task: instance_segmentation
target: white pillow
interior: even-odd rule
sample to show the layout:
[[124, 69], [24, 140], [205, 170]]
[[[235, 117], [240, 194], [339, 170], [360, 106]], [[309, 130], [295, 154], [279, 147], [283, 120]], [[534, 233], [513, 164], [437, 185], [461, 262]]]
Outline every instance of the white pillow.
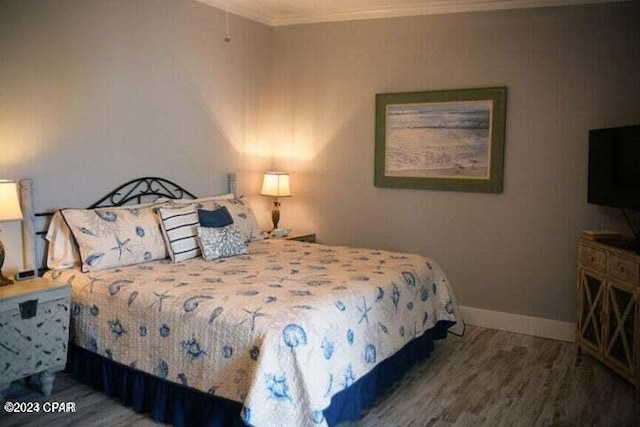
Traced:
[[74, 241], [70, 230], [60, 212], [57, 210], [51, 219], [46, 236], [48, 242], [47, 259], [47, 267], [52, 270], [66, 269], [76, 267], [81, 265], [80, 256], [77, 245]]
[[154, 205], [143, 205], [142, 207], [131, 206], [112, 208], [88, 209], [65, 209], [61, 212], [78, 245], [82, 264], [82, 271], [86, 272], [141, 263], [154, 260], [166, 258], [168, 255]]
[[180, 207], [162, 207], [157, 209], [160, 217], [162, 230], [163, 234], [169, 254], [173, 262], [179, 262], [199, 256], [201, 253], [197, 240], [197, 232], [195, 227], [199, 225], [199, 221], [195, 203]]
[[[52, 217], [47, 231], [46, 238], [48, 242], [47, 257], [47, 267], [52, 270], [66, 269], [81, 266], [82, 263], [78, 247], [71, 232], [60, 211], [56, 211]], [[161, 202], [156, 202], [116, 207], [95, 208], [102, 211], [108, 210], [131, 209], [138, 209], [150, 206], [156, 207], [165, 205]], [[161, 221], [157, 218], [158, 228]], [[230, 195], [222, 195], [224, 199]]]
[[[247, 199], [243, 197], [239, 197], [233, 199], [213, 201], [213, 205], [210, 209], [218, 209], [222, 207], [226, 207], [234, 221], [234, 223], [245, 237], [245, 242], [264, 239], [265, 238], [259, 225], [256, 217]], [[206, 203], [204, 208], [207, 208]]]

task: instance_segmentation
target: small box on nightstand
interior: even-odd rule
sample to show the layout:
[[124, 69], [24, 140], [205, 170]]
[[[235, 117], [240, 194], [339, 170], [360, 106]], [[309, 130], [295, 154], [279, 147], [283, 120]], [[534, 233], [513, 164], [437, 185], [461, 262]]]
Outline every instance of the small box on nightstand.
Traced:
[[0, 368], [0, 392], [9, 386], [12, 381], [38, 374], [41, 390], [45, 396], [51, 395], [54, 373], [64, 369], [66, 363], [68, 343], [71, 296], [71, 285], [55, 284], [43, 277], [30, 280], [22, 281], [0, 288]]

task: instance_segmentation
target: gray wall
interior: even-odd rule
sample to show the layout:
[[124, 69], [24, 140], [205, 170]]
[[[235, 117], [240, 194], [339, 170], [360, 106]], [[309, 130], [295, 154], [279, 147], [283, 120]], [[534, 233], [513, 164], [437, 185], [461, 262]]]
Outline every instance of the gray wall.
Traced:
[[[590, 128], [640, 123], [640, 4], [622, 4], [490, 12], [320, 24], [277, 28], [275, 34], [274, 84], [277, 88], [281, 140], [290, 140], [307, 147], [301, 162], [308, 191], [313, 194], [318, 233], [325, 242], [394, 249], [430, 255], [444, 267], [463, 305], [572, 322], [575, 316], [576, 239], [582, 229], [605, 227], [628, 231], [618, 212], [586, 204], [587, 135]], [[508, 87], [504, 193], [482, 194], [374, 188], [373, 183], [375, 93], [500, 86]]]
[[236, 16], [231, 19], [232, 43], [224, 43], [224, 12], [199, 2], [186, 0], [40, 0], [2, 0], [0, 6], [0, 176], [33, 179], [36, 187], [36, 208], [42, 210], [64, 206], [86, 206], [123, 181], [146, 175], [161, 176], [175, 180], [198, 194], [212, 194], [225, 188], [227, 171], [251, 170], [255, 156], [246, 156], [247, 146], [255, 143], [261, 131], [260, 114], [265, 105], [269, 65], [271, 60], [272, 28]]
[[[586, 132], [591, 128], [640, 122], [640, 34], [635, 23], [640, 21], [640, 5], [634, 3], [404, 18], [273, 28], [232, 16], [232, 43], [223, 43], [224, 13], [199, 2], [187, 0], [56, 1], [0, 0], [0, 178], [33, 178], [36, 188], [36, 210], [86, 205], [117, 184], [140, 175], [160, 175], [177, 181], [201, 195], [223, 190], [226, 171], [238, 171], [240, 190], [249, 194], [265, 228], [269, 225], [268, 199], [257, 196], [261, 173], [272, 166], [292, 172], [294, 197], [282, 201], [282, 226], [315, 229], [321, 241], [417, 252], [431, 256], [445, 268], [463, 305], [570, 321], [574, 318], [575, 238], [583, 228], [624, 228], [616, 211], [586, 205]], [[373, 188], [374, 94], [384, 92], [495, 86], [508, 86], [504, 193], [499, 195]]]

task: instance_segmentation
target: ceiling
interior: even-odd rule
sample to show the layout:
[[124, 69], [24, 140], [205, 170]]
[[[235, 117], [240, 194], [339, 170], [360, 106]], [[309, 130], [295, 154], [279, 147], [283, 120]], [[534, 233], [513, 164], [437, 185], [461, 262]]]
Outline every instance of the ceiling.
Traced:
[[635, 1], [633, 0], [196, 0], [201, 2], [268, 25], [273, 26], [379, 18], [479, 11], [525, 8], [601, 3], [612, 3], [618, 1]]

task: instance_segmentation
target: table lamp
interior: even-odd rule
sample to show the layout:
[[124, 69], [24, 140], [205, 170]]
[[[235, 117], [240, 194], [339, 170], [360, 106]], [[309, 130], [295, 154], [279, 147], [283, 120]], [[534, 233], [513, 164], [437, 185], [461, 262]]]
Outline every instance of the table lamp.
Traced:
[[[23, 218], [18, 196], [17, 185], [15, 181], [5, 180], [0, 180], [0, 222], [22, 220]], [[13, 283], [13, 281], [5, 277], [2, 273], [2, 268], [5, 258], [5, 250], [1, 238], [0, 241], [0, 286], [5, 286]]]
[[272, 216], [273, 228], [272, 233], [277, 233], [280, 216], [279, 208], [280, 204], [278, 200], [279, 197], [291, 197], [290, 182], [290, 177], [288, 173], [273, 171], [275, 172], [266, 172], [264, 175], [262, 187], [260, 194], [274, 197], [274, 207], [272, 211]]

